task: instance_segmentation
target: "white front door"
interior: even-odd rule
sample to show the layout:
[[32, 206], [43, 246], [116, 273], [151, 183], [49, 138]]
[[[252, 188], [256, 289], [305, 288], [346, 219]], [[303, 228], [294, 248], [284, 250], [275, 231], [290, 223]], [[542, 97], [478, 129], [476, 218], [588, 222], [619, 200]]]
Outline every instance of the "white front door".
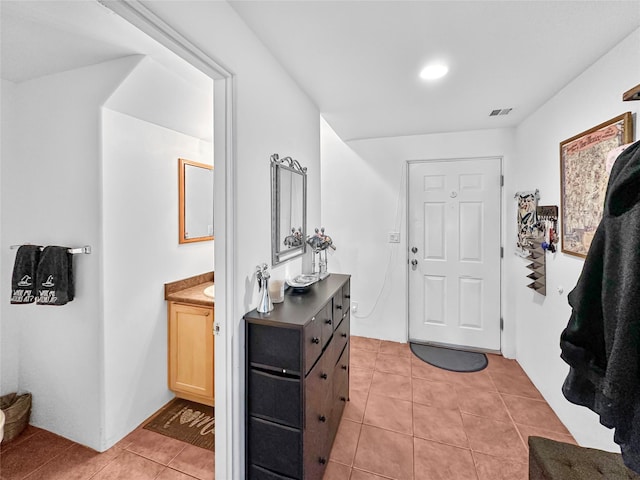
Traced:
[[409, 336], [410, 341], [500, 351], [501, 215], [501, 161], [498, 157], [465, 160], [418, 162], [409, 164]]

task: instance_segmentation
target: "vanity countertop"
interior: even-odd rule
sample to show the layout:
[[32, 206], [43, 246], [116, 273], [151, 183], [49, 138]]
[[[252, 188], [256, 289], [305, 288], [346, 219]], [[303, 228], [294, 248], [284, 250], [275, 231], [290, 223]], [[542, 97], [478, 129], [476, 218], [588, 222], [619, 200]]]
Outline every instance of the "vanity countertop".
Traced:
[[213, 272], [208, 273], [165, 284], [165, 300], [198, 305], [209, 307], [214, 307], [215, 299], [204, 294], [204, 289], [214, 284]]

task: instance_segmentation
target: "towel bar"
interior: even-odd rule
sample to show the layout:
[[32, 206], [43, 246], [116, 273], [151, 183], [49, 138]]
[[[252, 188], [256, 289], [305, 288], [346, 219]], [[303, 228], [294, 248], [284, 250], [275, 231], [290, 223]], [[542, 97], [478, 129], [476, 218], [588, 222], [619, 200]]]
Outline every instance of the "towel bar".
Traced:
[[[86, 246], [74, 248], [69, 248], [68, 251], [71, 254], [91, 254], [91, 246]], [[22, 245], [12, 245], [11, 244], [10, 249], [17, 249]], [[41, 246], [41, 250], [45, 249]]]

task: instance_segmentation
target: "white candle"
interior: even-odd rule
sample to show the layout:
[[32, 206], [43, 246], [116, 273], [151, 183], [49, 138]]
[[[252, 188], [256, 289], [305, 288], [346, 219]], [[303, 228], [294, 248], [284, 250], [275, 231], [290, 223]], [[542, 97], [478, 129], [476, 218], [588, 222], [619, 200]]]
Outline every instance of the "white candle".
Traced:
[[271, 299], [272, 303], [280, 303], [284, 301], [284, 280], [271, 280], [269, 286], [269, 292]]

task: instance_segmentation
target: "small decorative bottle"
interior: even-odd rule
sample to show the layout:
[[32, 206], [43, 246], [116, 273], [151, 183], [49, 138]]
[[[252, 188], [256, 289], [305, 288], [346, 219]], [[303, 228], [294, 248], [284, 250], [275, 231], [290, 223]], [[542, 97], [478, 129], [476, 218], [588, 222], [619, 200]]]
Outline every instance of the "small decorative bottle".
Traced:
[[274, 308], [273, 304], [270, 297], [269, 288], [269, 281], [270, 275], [267, 264], [265, 263], [256, 267], [256, 274], [258, 282], [259, 290], [261, 297], [257, 309], [258, 313], [267, 313], [271, 312]]

